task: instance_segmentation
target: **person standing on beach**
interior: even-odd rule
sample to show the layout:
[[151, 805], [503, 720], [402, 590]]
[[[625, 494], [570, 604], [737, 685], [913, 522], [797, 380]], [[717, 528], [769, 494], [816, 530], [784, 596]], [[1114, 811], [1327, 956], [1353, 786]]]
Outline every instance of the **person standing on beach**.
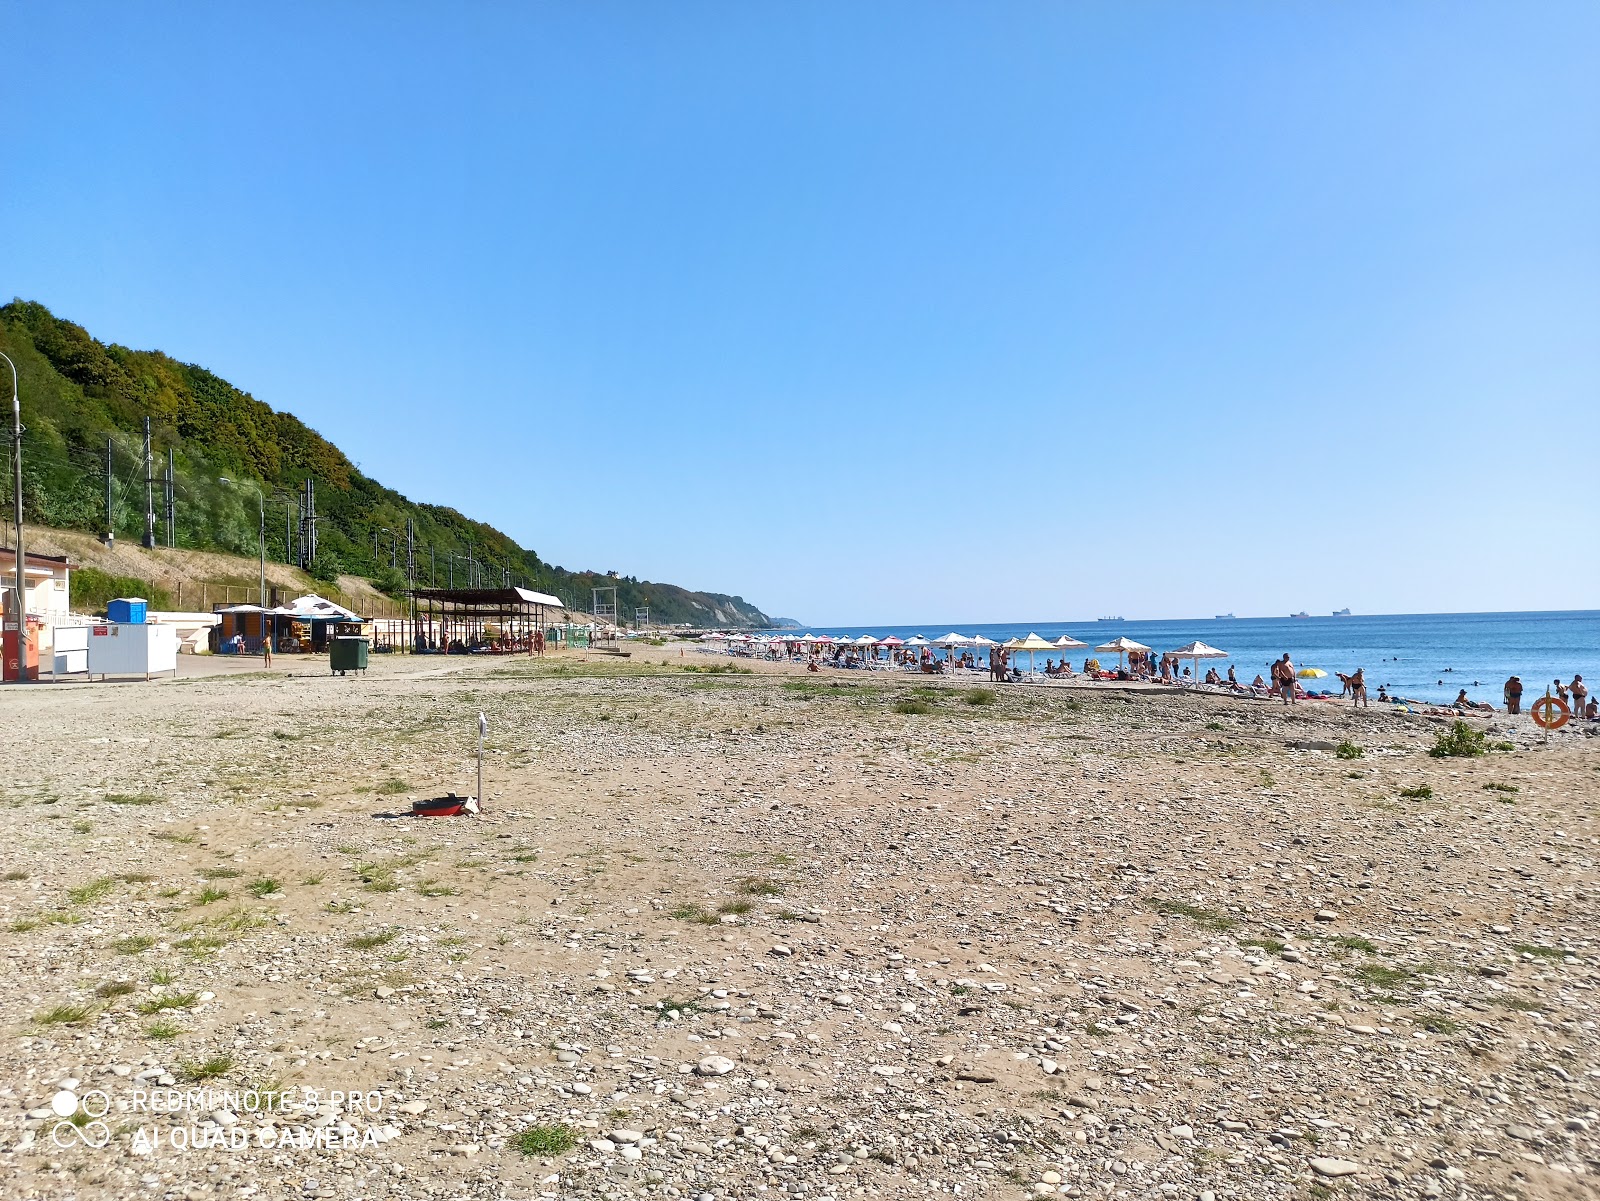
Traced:
[[1514, 675], [1509, 678], [1504, 687], [1503, 696], [1508, 715], [1515, 715], [1520, 714], [1520, 709], [1523, 686], [1518, 676]]
[[1296, 672], [1289, 653], [1285, 652], [1280, 660], [1273, 665], [1272, 672], [1274, 680], [1282, 690], [1285, 705], [1296, 704], [1295, 691]]
[[1572, 711], [1575, 716], [1582, 717], [1585, 709], [1585, 704], [1588, 694], [1588, 690], [1581, 675], [1574, 675], [1569, 686], [1572, 700]]

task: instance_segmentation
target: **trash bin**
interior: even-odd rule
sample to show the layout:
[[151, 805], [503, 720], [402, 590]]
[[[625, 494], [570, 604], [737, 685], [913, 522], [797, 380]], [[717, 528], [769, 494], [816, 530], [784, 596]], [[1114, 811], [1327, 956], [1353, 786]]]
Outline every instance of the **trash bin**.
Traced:
[[369, 644], [366, 638], [356, 636], [345, 635], [332, 638], [329, 645], [330, 671], [344, 674], [350, 670], [366, 670], [368, 666]]

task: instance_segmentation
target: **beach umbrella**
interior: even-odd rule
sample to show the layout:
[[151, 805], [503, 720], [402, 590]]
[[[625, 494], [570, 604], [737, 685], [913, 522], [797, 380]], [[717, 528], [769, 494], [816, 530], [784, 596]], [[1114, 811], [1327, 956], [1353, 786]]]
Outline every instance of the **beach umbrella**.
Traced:
[[873, 646], [877, 644], [877, 640], [872, 635], [864, 634], [853, 641], [853, 644], [859, 646]]
[[1112, 641], [1093, 648], [1098, 652], [1110, 653], [1115, 652], [1119, 654], [1119, 664], [1125, 665], [1126, 655], [1130, 652], [1149, 652], [1152, 648], [1124, 636], [1120, 636]]
[[1300, 669], [1297, 673], [1297, 677], [1301, 679], [1314, 679], [1325, 678], [1328, 674], [1325, 670], [1313, 667], [1306, 667]]
[[910, 647], [916, 647], [920, 648], [932, 645], [929, 640], [918, 634], [909, 639], [904, 641], [903, 645]]
[[1207, 659], [1228, 658], [1228, 653], [1208, 645], [1200, 641], [1195, 641], [1182, 647], [1171, 653], [1176, 657], [1181, 658], [1187, 657], [1193, 659], [1193, 674], [1198, 680], [1198, 661], [1203, 658]]
[[1078, 640], [1064, 633], [1062, 636], [1054, 641], [1052, 645], [1058, 649], [1069, 649], [1086, 648], [1088, 644]]
[[1029, 653], [1030, 661], [1030, 675], [1034, 674], [1034, 655], [1037, 650], [1051, 651], [1055, 649], [1055, 644], [1045, 640], [1036, 633], [1030, 632], [1025, 638], [1008, 640], [1004, 645], [1005, 649], [1018, 650], [1025, 650]]
[[972, 637], [971, 644], [975, 646], [984, 648], [993, 647], [999, 644], [980, 634]]
[[972, 639], [953, 631], [934, 641], [934, 645], [947, 650], [947, 660], [953, 659], [953, 649], [972, 645]]

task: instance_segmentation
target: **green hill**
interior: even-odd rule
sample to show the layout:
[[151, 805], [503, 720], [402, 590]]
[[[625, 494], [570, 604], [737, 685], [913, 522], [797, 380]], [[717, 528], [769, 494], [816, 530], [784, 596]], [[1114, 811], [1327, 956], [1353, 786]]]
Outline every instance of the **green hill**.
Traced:
[[[456, 585], [466, 584], [470, 569], [481, 583], [500, 585], [508, 571], [514, 583], [558, 595], [574, 607], [588, 609], [593, 587], [616, 585], [619, 615], [631, 620], [637, 606], [648, 606], [653, 623], [765, 626], [768, 618], [743, 598], [550, 565], [500, 531], [447, 507], [416, 503], [362, 474], [343, 452], [289, 413], [280, 412], [201, 367], [176, 361], [164, 354], [105, 344], [36, 303], [17, 300], [0, 308], [0, 346], [18, 366], [25, 427], [24, 506], [27, 520], [58, 528], [105, 533], [107, 438], [112, 448], [112, 529], [119, 539], [138, 540], [144, 533], [143, 421], [151, 419], [157, 477], [164, 475], [167, 450], [173, 451], [175, 484], [174, 542], [181, 547], [254, 555], [258, 545], [257, 485], [267, 498], [267, 554], [280, 562], [302, 554], [298, 507], [307, 477], [315, 480], [316, 556], [306, 567], [318, 579], [331, 580], [341, 572], [366, 576], [390, 593], [404, 589], [406, 522], [414, 523], [418, 584], [446, 583], [453, 560]], [[155, 488], [159, 543], [167, 544], [162, 483]], [[392, 538], [382, 530], [399, 531], [398, 571], [390, 566]], [[11, 478], [7, 472], [2, 488], [6, 513], [11, 512]]]

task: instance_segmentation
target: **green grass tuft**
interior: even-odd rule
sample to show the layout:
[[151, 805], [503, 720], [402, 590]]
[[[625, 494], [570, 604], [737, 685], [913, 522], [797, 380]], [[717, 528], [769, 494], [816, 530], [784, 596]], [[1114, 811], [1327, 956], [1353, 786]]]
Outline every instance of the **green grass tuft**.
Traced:
[[1485, 755], [1488, 749], [1485, 735], [1469, 726], [1465, 721], [1456, 720], [1448, 730], [1440, 733], [1437, 737], [1434, 747], [1429, 750], [1429, 755], [1436, 758], [1453, 757], [1475, 757]]
[[518, 1133], [510, 1140], [512, 1145], [524, 1155], [549, 1158], [564, 1155], [578, 1144], [578, 1135], [571, 1127], [561, 1124], [531, 1126]]
[[1345, 760], [1352, 760], [1364, 757], [1364, 748], [1348, 740], [1343, 740], [1336, 748], [1335, 753], [1337, 758]]
[[1218, 911], [1207, 909], [1168, 899], [1156, 898], [1151, 902], [1156, 911], [1164, 916], [1180, 916], [1188, 918], [1204, 928], [1220, 932], [1234, 928], [1237, 924], [1236, 920]]

